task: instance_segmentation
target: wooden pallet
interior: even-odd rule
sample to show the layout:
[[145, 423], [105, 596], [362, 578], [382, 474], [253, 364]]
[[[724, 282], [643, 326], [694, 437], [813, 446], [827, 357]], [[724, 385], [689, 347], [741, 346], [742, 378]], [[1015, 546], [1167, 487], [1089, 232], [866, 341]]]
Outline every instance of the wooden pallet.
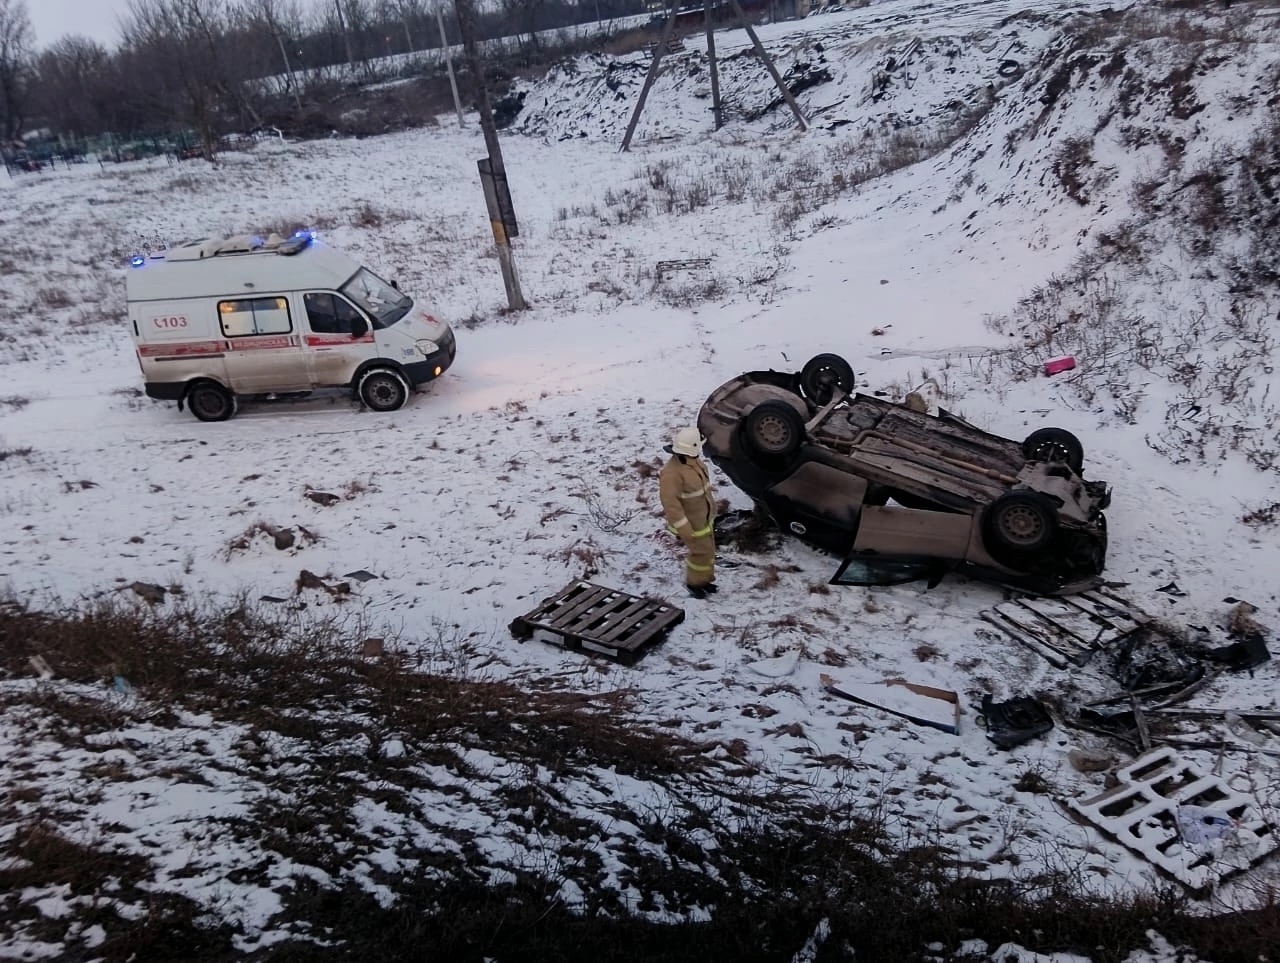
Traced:
[[684, 611], [663, 601], [635, 596], [586, 581], [574, 581], [556, 595], [546, 598], [536, 609], [511, 621], [509, 628], [515, 637], [522, 640], [536, 638], [571, 650], [598, 653], [627, 665], [633, 664], [648, 648], [662, 640], [670, 629], [684, 620]]
[[1103, 589], [1073, 595], [1049, 598], [1029, 597], [1013, 599], [979, 613], [983, 619], [1041, 655], [1058, 668], [1084, 665], [1096, 651], [1107, 648], [1136, 631], [1150, 621], [1150, 617], [1124, 599]]

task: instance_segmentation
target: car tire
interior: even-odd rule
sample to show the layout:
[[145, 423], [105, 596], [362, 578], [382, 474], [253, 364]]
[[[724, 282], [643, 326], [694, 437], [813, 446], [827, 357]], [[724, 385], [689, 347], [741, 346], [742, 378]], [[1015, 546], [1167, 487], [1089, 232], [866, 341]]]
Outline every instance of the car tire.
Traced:
[[802, 416], [786, 401], [765, 401], [753, 408], [744, 419], [743, 431], [748, 450], [753, 454], [764, 459], [773, 460], [791, 455], [800, 448], [805, 436], [805, 426]]
[[818, 355], [809, 360], [802, 369], [799, 381], [802, 392], [807, 399], [818, 406], [826, 405], [831, 399], [836, 388], [846, 393], [852, 392], [855, 386], [855, 374], [851, 365], [843, 358], [835, 354], [826, 353]]
[[361, 377], [357, 391], [359, 398], [366, 407], [375, 412], [389, 412], [401, 408], [408, 399], [409, 389], [403, 378], [394, 371], [384, 368], [377, 368], [367, 372]]
[[1059, 526], [1057, 509], [1047, 496], [1034, 491], [1013, 491], [1000, 496], [988, 506], [983, 515], [981, 524], [984, 546], [993, 559], [1012, 568], [1022, 567], [1041, 559], [1055, 542]]
[[204, 422], [215, 422], [228, 420], [235, 414], [237, 406], [233, 394], [222, 385], [212, 381], [198, 381], [189, 388], [186, 397], [186, 403], [193, 416]]
[[1083, 445], [1075, 435], [1063, 429], [1050, 427], [1032, 432], [1022, 443], [1022, 455], [1030, 461], [1061, 462], [1067, 464], [1077, 474], [1081, 472], [1084, 458]]

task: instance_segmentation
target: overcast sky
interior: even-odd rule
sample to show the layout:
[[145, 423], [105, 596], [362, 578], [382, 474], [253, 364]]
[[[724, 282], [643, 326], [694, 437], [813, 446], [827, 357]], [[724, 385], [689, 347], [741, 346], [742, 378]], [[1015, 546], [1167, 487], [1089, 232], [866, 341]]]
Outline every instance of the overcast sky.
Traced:
[[[36, 36], [36, 47], [46, 48], [63, 36], [74, 33], [86, 36], [110, 48], [117, 46], [120, 40], [119, 20], [127, 12], [128, 0], [26, 0], [26, 5]], [[302, 7], [309, 10], [314, 0], [303, 0]]]
[[36, 37], [36, 47], [46, 48], [64, 35], [75, 34], [86, 36], [110, 48], [117, 46], [121, 35], [116, 21], [127, 11], [127, 0], [27, 0], [27, 9]]

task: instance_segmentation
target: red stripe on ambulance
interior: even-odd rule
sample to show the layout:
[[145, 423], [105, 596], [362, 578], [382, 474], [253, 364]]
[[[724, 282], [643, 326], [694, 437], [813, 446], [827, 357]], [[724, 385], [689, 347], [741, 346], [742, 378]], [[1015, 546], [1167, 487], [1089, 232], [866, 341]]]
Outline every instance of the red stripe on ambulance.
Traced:
[[230, 351], [237, 352], [256, 350], [274, 350], [298, 347], [300, 343], [298, 336], [274, 335], [270, 336], [254, 336], [223, 340], [171, 343], [158, 343], [138, 346], [138, 354], [143, 357], [163, 357], [170, 358], [217, 355]]
[[154, 357], [159, 356], [180, 357], [219, 354], [226, 350], [226, 342], [220, 340], [214, 341], [174, 343], [161, 343], [138, 346], [138, 354], [143, 357]]
[[332, 347], [359, 344], [372, 344], [376, 340], [372, 334], [357, 338], [348, 335], [318, 334], [312, 334], [305, 337], [305, 344], [309, 347]]
[[299, 345], [299, 339], [295, 336], [277, 335], [279, 336], [250, 336], [231, 339], [227, 343], [232, 351], [259, 350], [265, 350], [295, 347]]

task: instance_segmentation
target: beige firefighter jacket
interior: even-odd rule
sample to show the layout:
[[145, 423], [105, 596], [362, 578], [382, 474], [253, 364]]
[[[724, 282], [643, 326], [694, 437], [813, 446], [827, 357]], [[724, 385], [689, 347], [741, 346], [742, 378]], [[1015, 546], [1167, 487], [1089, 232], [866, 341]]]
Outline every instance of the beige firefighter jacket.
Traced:
[[683, 540], [690, 535], [695, 538], [711, 535], [715, 512], [715, 504], [707, 470], [701, 459], [686, 456], [682, 462], [681, 457], [673, 455], [662, 469], [660, 475], [660, 498], [669, 530]]

